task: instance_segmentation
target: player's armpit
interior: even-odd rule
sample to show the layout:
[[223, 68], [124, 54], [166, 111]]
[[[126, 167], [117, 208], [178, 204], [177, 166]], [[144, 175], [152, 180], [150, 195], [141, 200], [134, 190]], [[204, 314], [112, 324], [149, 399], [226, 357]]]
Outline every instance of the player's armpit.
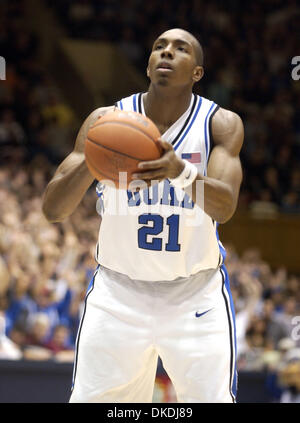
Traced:
[[212, 120], [212, 135], [214, 140], [215, 146], [211, 152], [208, 164], [207, 173], [207, 177], [201, 177], [197, 178], [204, 181], [204, 209], [213, 219], [220, 223], [224, 223], [230, 219], [234, 213], [237, 205], [240, 187], [242, 180], [242, 169], [239, 154], [243, 143], [244, 135], [243, 123], [238, 115], [225, 109], [220, 109], [215, 115]]
[[212, 119], [211, 126], [211, 135], [214, 141], [215, 145], [220, 145], [224, 147], [231, 155], [235, 156], [239, 155], [243, 143], [244, 137], [244, 128], [243, 123], [239, 115], [231, 111], [221, 108], [215, 113]]
[[[230, 219], [236, 210], [242, 177], [242, 169], [239, 155], [231, 155], [226, 149], [221, 146], [216, 146], [212, 151], [207, 173], [208, 177], [219, 183], [220, 188], [222, 186], [221, 207], [224, 220], [219, 218], [218, 222], [222, 223]], [[206, 194], [208, 194], [208, 187], [206, 187]]]

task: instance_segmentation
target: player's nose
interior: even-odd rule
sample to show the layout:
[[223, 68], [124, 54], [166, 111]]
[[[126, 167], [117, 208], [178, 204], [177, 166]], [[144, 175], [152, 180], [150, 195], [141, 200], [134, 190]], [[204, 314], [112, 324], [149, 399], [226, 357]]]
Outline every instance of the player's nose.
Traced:
[[167, 44], [164, 48], [161, 53], [161, 57], [163, 58], [167, 58], [172, 59], [174, 58], [174, 52], [173, 48], [171, 44]]

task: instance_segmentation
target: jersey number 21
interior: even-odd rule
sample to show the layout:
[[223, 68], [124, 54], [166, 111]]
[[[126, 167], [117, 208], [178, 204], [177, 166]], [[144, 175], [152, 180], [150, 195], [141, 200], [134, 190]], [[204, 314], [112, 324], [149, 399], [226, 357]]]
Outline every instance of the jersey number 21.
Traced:
[[[162, 251], [163, 245], [163, 239], [156, 236], [163, 232], [165, 226], [167, 226], [168, 234], [168, 239], [165, 245], [165, 250], [174, 252], [176, 251], [180, 251], [180, 244], [178, 243], [179, 225], [179, 215], [173, 214], [165, 219], [161, 215], [148, 213], [140, 215], [138, 219], [139, 224], [146, 225], [141, 227], [138, 231], [138, 244], [139, 248], [158, 251]], [[152, 236], [152, 240], [148, 240], [148, 236]]]

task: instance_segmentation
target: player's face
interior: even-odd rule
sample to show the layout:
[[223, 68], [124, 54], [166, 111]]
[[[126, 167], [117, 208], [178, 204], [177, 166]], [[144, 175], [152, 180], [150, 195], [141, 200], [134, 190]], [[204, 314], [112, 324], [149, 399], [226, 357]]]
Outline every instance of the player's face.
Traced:
[[178, 30], [171, 30], [164, 33], [154, 42], [147, 69], [147, 74], [151, 81], [153, 83], [164, 86], [174, 86], [192, 85], [202, 77], [202, 67], [198, 66], [196, 58], [195, 49], [192, 38], [188, 36], [185, 32]]

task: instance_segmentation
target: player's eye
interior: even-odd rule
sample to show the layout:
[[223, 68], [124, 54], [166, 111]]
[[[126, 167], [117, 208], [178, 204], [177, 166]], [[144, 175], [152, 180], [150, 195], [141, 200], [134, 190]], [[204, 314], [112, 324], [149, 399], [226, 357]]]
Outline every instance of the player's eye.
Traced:
[[163, 48], [164, 47], [160, 44], [159, 44], [155, 46], [155, 50], [158, 50]]
[[187, 51], [185, 47], [179, 46], [178, 49], [180, 51], [186, 52]]

